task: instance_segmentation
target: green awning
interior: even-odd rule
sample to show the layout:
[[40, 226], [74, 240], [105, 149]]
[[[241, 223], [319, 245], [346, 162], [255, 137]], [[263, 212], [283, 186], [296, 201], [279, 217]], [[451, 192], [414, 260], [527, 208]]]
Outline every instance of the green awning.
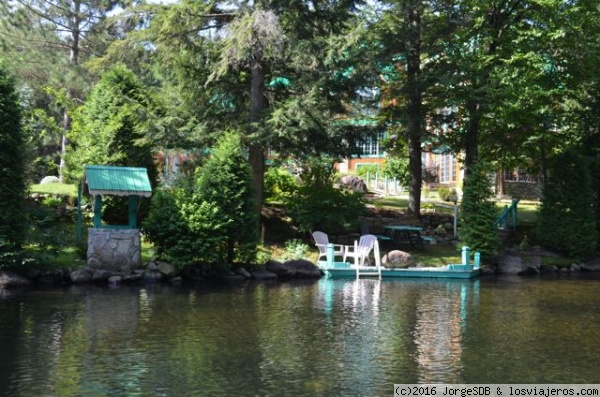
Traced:
[[91, 195], [141, 196], [146, 197], [151, 197], [152, 190], [146, 168], [88, 165], [85, 168], [85, 180]]

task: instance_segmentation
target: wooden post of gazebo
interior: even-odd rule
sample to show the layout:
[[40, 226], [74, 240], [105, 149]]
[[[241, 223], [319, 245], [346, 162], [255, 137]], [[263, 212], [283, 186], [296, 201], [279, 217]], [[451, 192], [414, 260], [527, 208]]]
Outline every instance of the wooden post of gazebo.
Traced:
[[[97, 268], [126, 274], [141, 266], [141, 240], [137, 222], [137, 206], [139, 197], [150, 197], [152, 191], [146, 168], [87, 165], [85, 169], [85, 180], [90, 194], [94, 199], [94, 217], [93, 228], [89, 229], [88, 240], [87, 263], [90, 268]], [[127, 225], [104, 225], [101, 220], [102, 208], [102, 199], [105, 195], [128, 196], [129, 200], [128, 221]]]

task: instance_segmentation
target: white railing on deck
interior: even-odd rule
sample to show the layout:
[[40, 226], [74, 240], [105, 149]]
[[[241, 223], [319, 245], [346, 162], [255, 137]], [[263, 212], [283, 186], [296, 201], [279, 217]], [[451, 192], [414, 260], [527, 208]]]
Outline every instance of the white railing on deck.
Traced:
[[375, 192], [382, 194], [386, 196], [391, 195], [401, 195], [405, 193], [405, 190], [403, 186], [401, 186], [397, 178], [389, 178], [384, 176], [379, 172], [373, 173], [367, 172], [365, 182], [369, 190]]

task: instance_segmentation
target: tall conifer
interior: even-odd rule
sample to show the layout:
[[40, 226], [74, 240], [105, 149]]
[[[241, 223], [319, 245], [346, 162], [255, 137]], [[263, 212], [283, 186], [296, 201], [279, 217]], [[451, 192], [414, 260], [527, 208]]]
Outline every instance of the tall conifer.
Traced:
[[21, 124], [21, 107], [15, 88], [14, 82], [0, 61], [0, 267], [12, 264], [24, 239], [25, 229], [24, 195], [25, 191], [25, 167], [24, 163], [25, 151], [25, 144]]

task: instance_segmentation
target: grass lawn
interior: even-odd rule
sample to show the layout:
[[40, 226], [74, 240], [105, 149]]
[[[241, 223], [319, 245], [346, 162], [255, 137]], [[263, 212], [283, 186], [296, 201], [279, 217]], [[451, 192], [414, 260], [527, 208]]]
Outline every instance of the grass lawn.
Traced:
[[77, 187], [76, 185], [60, 183], [50, 183], [46, 184], [37, 184], [31, 185], [29, 189], [31, 193], [47, 194], [60, 195], [62, 196], [77, 197]]
[[460, 264], [462, 260], [460, 249], [452, 245], [447, 245], [437, 244], [435, 245], [425, 245], [425, 249], [413, 249], [405, 248], [407, 249], [400, 248], [411, 254], [415, 263], [417, 263], [423, 266], [429, 266], [440, 267], [449, 264]]

